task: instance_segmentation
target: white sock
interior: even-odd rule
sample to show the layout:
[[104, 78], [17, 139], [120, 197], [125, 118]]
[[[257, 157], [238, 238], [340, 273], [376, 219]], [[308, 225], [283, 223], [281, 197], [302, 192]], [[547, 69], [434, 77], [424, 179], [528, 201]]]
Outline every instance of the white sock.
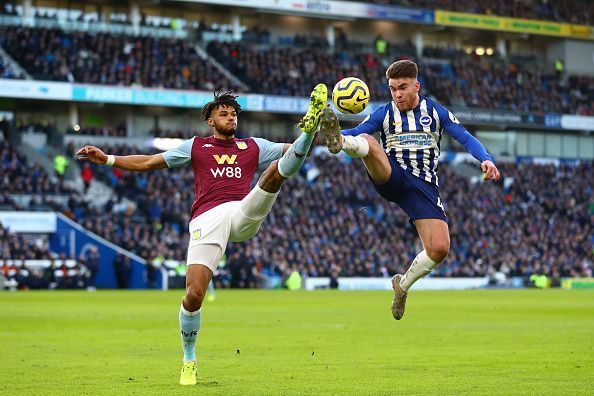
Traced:
[[408, 290], [416, 281], [430, 273], [433, 268], [439, 263], [432, 260], [427, 254], [425, 249], [416, 256], [411, 265], [400, 281], [400, 285], [404, 290]]
[[366, 157], [369, 152], [369, 144], [365, 138], [357, 136], [343, 136], [343, 145], [342, 149], [345, 153], [351, 157], [356, 158]]

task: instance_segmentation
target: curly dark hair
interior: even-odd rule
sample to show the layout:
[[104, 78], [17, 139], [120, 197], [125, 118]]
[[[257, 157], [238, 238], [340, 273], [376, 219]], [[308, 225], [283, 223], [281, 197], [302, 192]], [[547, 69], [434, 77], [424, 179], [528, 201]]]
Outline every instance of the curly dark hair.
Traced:
[[237, 95], [234, 95], [234, 91], [225, 91], [223, 89], [214, 92], [214, 100], [208, 103], [202, 108], [201, 113], [201, 117], [203, 121], [207, 121], [210, 117], [212, 111], [218, 108], [222, 105], [225, 105], [233, 108], [238, 115], [241, 111], [241, 107], [237, 101]]

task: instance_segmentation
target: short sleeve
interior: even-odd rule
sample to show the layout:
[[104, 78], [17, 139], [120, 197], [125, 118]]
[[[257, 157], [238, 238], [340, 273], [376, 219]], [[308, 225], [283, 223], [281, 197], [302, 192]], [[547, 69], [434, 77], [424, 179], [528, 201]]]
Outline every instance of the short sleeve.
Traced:
[[262, 138], [251, 138], [255, 141], [259, 148], [259, 167], [263, 166], [267, 166], [273, 161], [281, 158], [282, 156], [285, 143], [278, 143], [272, 142]]
[[191, 152], [195, 137], [184, 141], [182, 144], [175, 148], [162, 153], [163, 157], [169, 168], [180, 166], [191, 162]]

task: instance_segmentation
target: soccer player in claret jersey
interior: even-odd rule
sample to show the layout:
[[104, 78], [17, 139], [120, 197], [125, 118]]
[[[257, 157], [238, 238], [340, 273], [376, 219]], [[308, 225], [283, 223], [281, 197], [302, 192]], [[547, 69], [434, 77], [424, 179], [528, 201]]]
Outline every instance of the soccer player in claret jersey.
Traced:
[[[215, 98], [202, 108], [202, 118], [212, 129], [214, 135], [209, 137], [194, 137], [183, 142], [178, 148], [154, 155], [140, 155], [120, 156], [106, 155], [98, 147], [86, 146], [77, 151], [77, 158], [133, 171], [146, 171], [189, 164], [193, 168], [195, 179], [195, 199], [191, 209], [191, 220], [189, 226], [190, 240], [187, 253], [186, 294], [181, 305], [179, 316], [184, 357], [180, 385], [196, 385], [197, 373], [196, 342], [201, 324], [201, 308], [208, 285], [229, 241], [239, 242], [248, 240], [256, 234], [275, 201], [283, 182], [298, 171], [309, 153], [318, 128], [321, 111], [326, 105], [328, 93], [325, 84], [318, 84], [313, 91], [307, 112], [299, 124], [302, 133], [293, 144], [275, 143], [259, 138], [238, 139], [234, 137], [237, 129], [238, 115], [241, 109], [234, 95], [230, 92], [215, 94]], [[251, 182], [256, 169], [261, 166], [267, 166], [254, 188], [250, 190]]]
[[[404, 313], [408, 289], [419, 279], [425, 276], [448, 255], [450, 244], [449, 232], [444, 207], [439, 194], [437, 173], [441, 139], [444, 131], [448, 133], [464, 146], [481, 164], [485, 180], [498, 180], [500, 175], [490, 156], [480, 142], [465, 129], [451, 112], [436, 102], [419, 94], [420, 84], [417, 80], [418, 68], [414, 62], [402, 59], [389, 66], [385, 74], [393, 100], [374, 111], [357, 127], [341, 131], [337, 118], [330, 108], [324, 109], [319, 129], [326, 138], [329, 151], [336, 154], [342, 151], [354, 158], [361, 158], [376, 189], [382, 197], [397, 204], [405, 211], [416, 228], [424, 248], [414, 259], [405, 274], [397, 274], [391, 279], [395, 295], [392, 304], [392, 313], [395, 319], [400, 320]], [[381, 144], [370, 134], [380, 132]]]

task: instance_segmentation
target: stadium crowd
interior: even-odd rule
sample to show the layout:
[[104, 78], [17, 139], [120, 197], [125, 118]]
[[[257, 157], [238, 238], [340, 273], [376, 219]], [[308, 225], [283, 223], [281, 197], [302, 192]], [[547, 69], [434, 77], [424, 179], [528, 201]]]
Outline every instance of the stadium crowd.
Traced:
[[[459, 1], [447, 0], [420, 0], [416, 1], [406, 0], [371, 0], [370, 3], [384, 5], [393, 5], [414, 8], [421, 8], [433, 10], [441, 10], [509, 17], [538, 20], [544, 20], [589, 25], [593, 25], [594, 5], [589, 0], [571, 0], [559, 1], [537, 0], [514, 1], [504, 0], [490, 0], [479, 2], [468, 0]], [[159, 18], [159, 23], [148, 18], [145, 14], [141, 12], [140, 26], [171, 26], [160, 21], [164, 18]], [[18, 15], [14, 2], [5, 2], [0, 9], [0, 13], [8, 15]], [[129, 18], [124, 14], [113, 14], [109, 16], [109, 23], [120, 23], [131, 24]], [[84, 20], [94, 22], [98, 21], [96, 13], [87, 15], [82, 11], [76, 20]], [[35, 18], [57, 18], [56, 12], [50, 13], [37, 11]], [[204, 25], [197, 21], [188, 21], [189, 25], [194, 28]]]
[[[348, 164], [335, 157], [319, 154], [307, 162], [301, 175], [289, 180], [259, 234], [247, 243], [230, 244], [227, 254], [227, 264], [217, 276], [219, 284], [231, 286], [254, 285], [271, 276], [285, 276], [294, 268], [308, 276], [388, 276], [405, 270], [420, 248], [417, 235], [403, 212], [377, 195], [359, 162]], [[473, 185], [469, 180], [454, 173], [447, 163], [440, 167], [440, 184], [449, 219], [452, 242], [450, 255], [433, 276], [491, 276], [497, 272], [510, 276], [526, 277], [533, 273], [543, 272], [553, 279], [569, 276], [591, 276], [593, 267], [591, 256], [593, 240], [591, 220], [594, 215], [593, 187], [587, 176], [590, 165], [566, 166], [550, 166], [526, 164], [502, 164], [503, 184], [481, 183]], [[90, 230], [154, 263], [161, 263], [166, 260], [184, 261], [188, 239], [187, 228], [193, 191], [186, 187], [194, 183], [191, 166], [146, 173], [134, 173], [106, 167], [95, 167], [96, 177], [112, 185], [118, 196], [101, 209], [72, 198], [64, 212]], [[136, 153], [135, 149], [121, 146], [107, 149], [111, 154], [122, 155]], [[136, 203], [132, 206], [125, 203], [123, 197]]]
[[37, 163], [31, 164], [24, 155], [17, 150], [7, 141], [0, 141], [0, 189], [7, 198], [6, 194], [65, 194], [73, 191], [65, 186], [62, 179], [51, 176]]
[[[77, 260], [68, 260], [64, 253], [57, 255], [49, 250], [47, 238], [31, 235], [25, 236], [21, 234], [11, 232], [0, 223], [0, 291], [5, 288], [22, 290], [31, 289], [53, 289], [94, 288], [95, 278], [100, 266], [100, 258], [96, 247], [91, 247], [85, 255], [81, 255]], [[47, 261], [47, 265], [41, 263]]]
[[594, 4], [587, 0], [572, 0], [560, 1], [538, 0], [513, 1], [507, 0], [490, 0], [478, 2], [470, 0], [455, 1], [451, 0], [419, 0], [415, 1], [405, 0], [371, 0], [370, 2], [375, 4], [394, 5], [416, 8], [422, 8], [434, 10], [442, 10], [510, 17], [538, 20], [545, 20], [557, 22], [565, 22], [586, 25], [594, 25]]
[[[160, 39], [149, 37], [128, 37], [103, 33], [65, 32], [55, 29], [35, 29], [19, 27], [4, 27], [0, 44], [35, 78], [115, 85], [211, 90], [223, 86], [241, 91], [211, 63], [199, 57], [189, 41], [178, 39]], [[495, 54], [491, 56], [480, 56], [451, 48], [425, 47], [420, 62], [420, 80], [428, 94], [434, 96], [444, 104], [520, 112], [594, 115], [594, 78], [585, 76], [560, 76], [533, 57], [518, 58], [512, 55], [504, 59]], [[363, 46], [339, 45], [343, 41], [348, 44], [348, 38], [339, 39], [336, 51], [329, 52], [320, 37], [296, 35], [289, 45], [272, 46], [246, 40], [239, 42], [224, 42], [211, 41], [207, 46], [208, 53], [248, 86], [252, 92], [294, 96], [307, 96], [313, 83], [323, 82], [332, 87], [341, 77], [358, 76], [368, 83], [373, 100], [385, 100], [389, 94], [385, 80], [385, 69], [394, 59], [415, 57], [415, 50], [411, 43], [387, 43], [384, 54], [371, 50], [351, 50]]]
[[112, 136], [123, 137], [127, 136], [127, 127], [123, 124], [119, 124], [114, 126], [110, 125], [94, 126], [77, 126], [76, 129], [71, 129], [65, 132], [69, 134], [83, 135], [98, 136]]
[[5, 59], [0, 58], [0, 78], [13, 79], [19, 79], [23, 77], [18, 73], [15, 73], [13, 69], [3, 60]]
[[445, 105], [463, 104], [470, 107], [540, 114], [554, 113], [563, 114], [594, 115], [594, 78], [585, 76], [570, 76], [566, 81], [560, 80], [552, 73], [545, 72], [535, 60], [505, 63], [495, 58], [486, 58], [473, 55], [457, 56], [450, 66], [437, 63], [422, 65], [419, 78], [425, 89], [438, 98]]
[[[592, 243], [590, 218], [594, 213], [591, 183], [585, 182], [588, 166], [566, 167], [524, 165], [502, 166], [506, 177], [515, 179], [507, 190], [496, 184], [481, 184], [474, 186], [466, 179], [457, 175], [447, 166], [440, 167], [440, 183], [452, 233], [452, 250], [445, 263], [439, 266], [436, 276], [482, 276], [501, 271], [508, 276], [524, 276], [542, 270], [551, 276], [588, 276], [592, 270]], [[334, 271], [342, 276], [385, 276], [404, 271], [419, 250], [417, 237], [403, 212], [377, 197], [360, 163], [348, 166], [333, 158], [320, 156], [314, 159], [321, 172], [318, 180], [310, 186], [302, 179], [292, 180], [289, 188], [282, 194], [267, 223], [256, 237], [244, 246], [238, 245], [240, 252], [249, 246], [274, 268], [280, 265], [296, 265], [310, 276], [329, 275]], [[321, 208], [320, 202], [332, 203]]]
[[[425, 47], [423, 53], [425, 60], [420, 62], [420, 80], [428, 93], [447, 105], [455, 104], [478, 108], [542, 113], [559, 113], [589, 115], [594, 114], [594, 78], [583, 76], [570, 76], [565, 82], [552, 72], [547, 71], [534, 57], [520, 58], [511, 56], [507, 61], [498, 56], [481, 56], [450, 48]], [[390, 59], [383, 55], [362, 52], [342, 51], [331, 53], [319, 48], [302, 49], [295, 47], [262, 47], [243, 42], [225, 43], [212, 41], [206, 49], [222, 64], [259, 93], [270, 93], [284, 95], [306, 96], [312, 81], [321, 81], [332, 87], [338, 79], [350, 76], [358, 76], [368, 83], [373, 100], [385, 100], [389, 95], [385, 81], [385, 70], [392, 59], [413, 57], [414, 49], [409, 45], [402, 45], [390, 49]]]
[[[200, 58], [190, 42], [180, 39], [145, 37], [129, 37], [107, 33], [65, 32], [58, 29], [36, 29], [10, 26], [2, 28], [0, 45], [35, 78], [63, 81], [116, 85], [209, 90], [216, 88], [219, 81], [226, 80], [213, 64]], [[227, 83], [228, 88], [235, 88], [231, 83]]]

